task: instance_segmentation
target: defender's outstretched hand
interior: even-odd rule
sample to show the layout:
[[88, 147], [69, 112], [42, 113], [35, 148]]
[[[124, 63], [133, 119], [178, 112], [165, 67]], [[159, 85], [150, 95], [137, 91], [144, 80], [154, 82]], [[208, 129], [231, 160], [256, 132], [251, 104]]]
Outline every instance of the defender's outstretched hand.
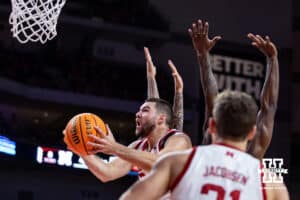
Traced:
[[156, 68], [153, 63], [152, 60], [149, 50], [147, 47], [144, 47], [145, 59], [146, 59], [147, 73], [147, 77], [155, 78], [156, 74]]
[[173, 63], [172, 60], [168, 60], [168, 64], [172, 72], [172, 75], [174, 79], [175, 86], [175, 90], [178, 92], [182, 92], [183, 90], [183, 82], [182, 78], [178, 72], [176, 67]]
[[266, 57], [271, 58], [277, 57], [278, 53], [277, 49], [274, 43], [272, 42], [271, 41], [269, 36], [265, 36], [265, 39], [264, 39], [259, 35], [255, 35], [251, 33], [250, 32], [247, 36], [252, 42], [251, 44], [260, 50]]
[[221, 36], [216, 36], [212, 38], [214, 39], [209, 39], [208, 34], [209, 29], [209, 25], [208, 22], [205, 22], [204, 27], [201, 20], [198, 20], [197, 24], [195, 23], [192, 24], [192, 28], [188, 29], [189, 34], [192, 40], [194, 48], [198, 54], [202, 55], [208, 53], [214, 46], [217, 42], [217, 41], [221, 39]]

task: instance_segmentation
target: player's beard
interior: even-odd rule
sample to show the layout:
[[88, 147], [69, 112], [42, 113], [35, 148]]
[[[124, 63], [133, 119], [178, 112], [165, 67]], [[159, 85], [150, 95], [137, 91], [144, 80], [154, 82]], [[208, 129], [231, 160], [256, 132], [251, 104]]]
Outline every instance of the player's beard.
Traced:
[[154, 122], [151, 122], [144, 124], [142, 128], [141, 127], [140, 131], [136, 130], [136, 136], [141, 137], [143, 138], [148, 136], [154, 129], [155, 128], [155, 124]]

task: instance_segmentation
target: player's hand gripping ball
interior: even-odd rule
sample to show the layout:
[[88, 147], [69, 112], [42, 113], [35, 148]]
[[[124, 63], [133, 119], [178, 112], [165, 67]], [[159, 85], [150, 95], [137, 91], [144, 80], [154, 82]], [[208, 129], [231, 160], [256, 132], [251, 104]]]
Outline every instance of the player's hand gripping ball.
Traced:
[[71, 150], [75, 153], [81, 156], [88, 155], [89, 148], [93, 148], [91, 147], [86, 145], [88, 141], [92, 140], [87, 136], [91, 134], [100, 137], [100, 136], [95, 129], [96, 126], [100, 128], [107, 136], [107, 130], [104, 122], [101, 118], [94, 114], [90, 113], [83, 113], [75, 116], [70, 120], [66, 126], [65, 130], [63, 131], [64, 135], [64, 141], [70, 150]]

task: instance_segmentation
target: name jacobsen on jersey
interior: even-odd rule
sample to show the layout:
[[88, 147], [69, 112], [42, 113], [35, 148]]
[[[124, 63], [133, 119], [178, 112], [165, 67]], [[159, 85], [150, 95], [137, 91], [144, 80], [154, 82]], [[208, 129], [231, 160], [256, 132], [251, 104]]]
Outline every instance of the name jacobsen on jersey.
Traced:
[[243, 185], [246, 185], [249, 178], [245, 175], [239, 172], [228, 169], [226, 167], [216, 166], [206, 166], [205, 169], [206, 169], [203, 175], [205, 177], [212, 176], [219, 177], [231, 180], [231, 181], [239, 183]]

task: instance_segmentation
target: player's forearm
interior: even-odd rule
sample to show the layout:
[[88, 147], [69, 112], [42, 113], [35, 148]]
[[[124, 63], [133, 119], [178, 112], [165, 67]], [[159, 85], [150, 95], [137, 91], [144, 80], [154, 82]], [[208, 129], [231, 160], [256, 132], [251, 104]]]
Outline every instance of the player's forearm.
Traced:
[[202, 54], [197, 53], [198, 62], [200, 70], [200, 77], [202, 88], [203, 94], [205, 98], [205, 117], [203, 127], [203, 139], [202, 144], [209, 144], [211, 143], [211, 139], [209, 134], [207, 134], [208, 120], [212, 115], [213, 107], [213, 102], [218, 93], [218, 89], [217, 82], [213, 74], [211, 64], [210, 65], [209, 53], [203, 54]]
[[147, 171], [148, 171], [151, 169], [157, 158], [157, 155], [156, 155], [152, 153], [141, 151], [130, 148], [127, 147], [120, 144], [117, 145], [119, 145], [116, 149], [115, 147], [115, 152], [114, 154], [122, 159], [127, 161]]
[[207, 145], [212, 143], [211, 135], [209, 134], [207, 130], [208, 126], [208, 123], [210, 115], [209, 116], [208, 110], [209, 109], [205, 108], [205, 113], [204, 117], [205, 116], [203, 125], [202, 127], [203, 137], [202, 141], [202, 145]]
[[174, 128], [181, 131], [183, 130], [184, 113], [183, 102], [183, 94], [181, 90], [181, 92], [175, 91], [174, 101], [173, 106], [174, 118], [173, 120]]
[[265, 110], [273, 113], [274, 115], [277, 107], [279, 88], [279, 65], [277, 57], [273, 57], [271, 58], [267, 58], [267, 69], [265, 81], [262, 91], [261, 96], [261, 110]]
[[155, 79], [155, 77], [149, 77], [148, 75], [147, 80], [147, 97], [150, 98], [159, 98], [159, 92], [157, 87], [157, 83]]
[[218, 92], [218, 89], [217, 82], [213, 74], [211, 64], [210, 65], [209, 53], [205, 53], [207, 54], [197, 54], [199, 67], [200, 69], [200, 78], [202, 86], [203, 93], [205, 98], [206, 109], [207, 109], [209, 115], [213, 114], [212, 113], [213, 105], [214, 98], [217, 96]]
[[212, 140], [211, 136], [208, 132], [206, 128], [204, 131], [203, 129], [203, 134], [202, 145], [205, 145], [212, 144]]
[[95, 155], [90, 155], [82, 157], [85, 163], [88, 167], [91, 172], [100, 180], [103, 182], [105, 182], [113, 180], [117, 178], [118, 178], [115, 173], [114, 175], [112, 172], [112, 169], [108, 166], [110, 165], [106, 163], [97, 156]]

